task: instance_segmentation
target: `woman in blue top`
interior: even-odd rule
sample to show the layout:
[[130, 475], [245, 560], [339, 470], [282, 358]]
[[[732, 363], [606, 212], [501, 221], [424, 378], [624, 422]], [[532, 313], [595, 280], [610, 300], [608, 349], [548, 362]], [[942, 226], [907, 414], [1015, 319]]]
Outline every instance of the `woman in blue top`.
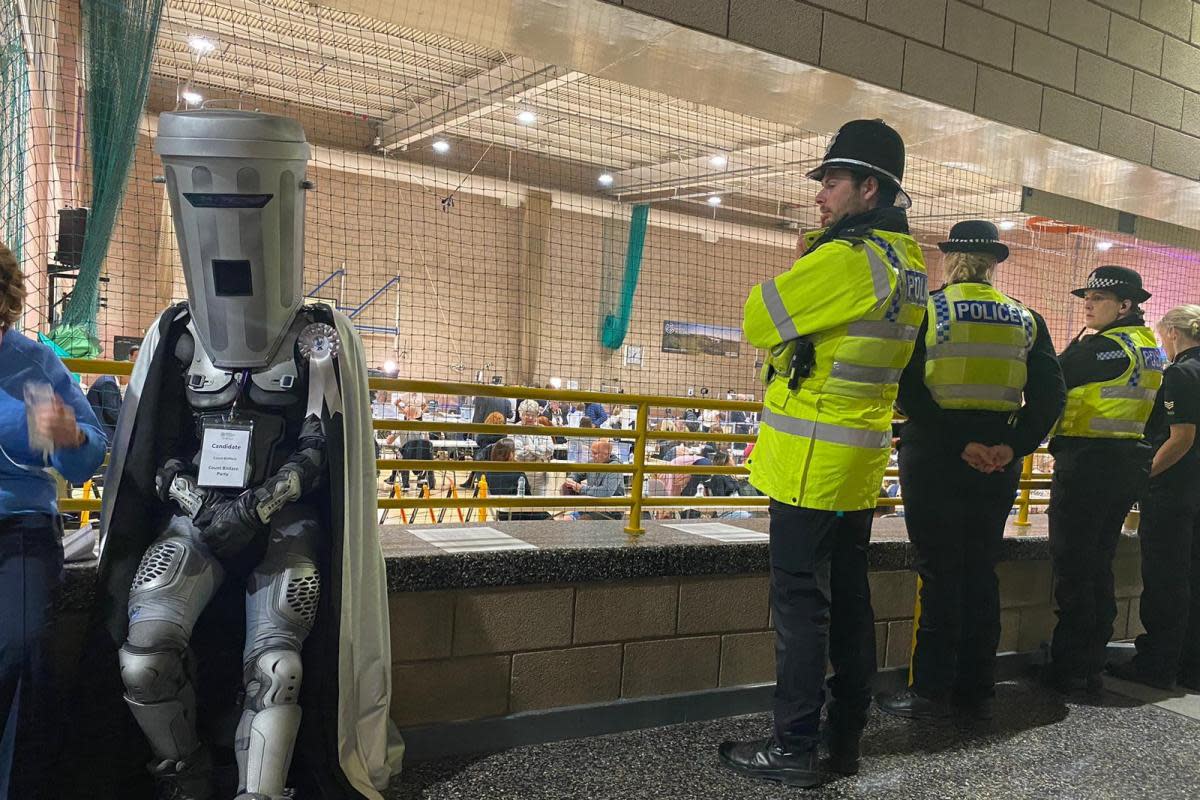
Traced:
[[[42, 798], [58, 723], [44, 644], [53, 596], [61, 578], [63, 559], [56, 481], [44, 470], [51, 466], [70, 482], [86, 481], [102, 463], [107, 442], [82, 392], [52, 350], [11, 328], [21, 316], [25, 294], [24, 278], [12, 253], [0, 243], [0, 798]], [[47, 386], [53, 391], [46, 402], [27, 412], [25, 397], [26, 386]], [[30, 435], [46, 444], [34, 450]]]

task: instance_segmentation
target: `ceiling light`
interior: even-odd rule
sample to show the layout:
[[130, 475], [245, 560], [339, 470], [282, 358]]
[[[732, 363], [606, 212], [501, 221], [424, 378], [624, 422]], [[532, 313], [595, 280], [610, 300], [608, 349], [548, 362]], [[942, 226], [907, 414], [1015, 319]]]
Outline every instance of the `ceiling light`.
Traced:
[[181, 92], [180, 98], [188, 105], [198, 105], [203, 102], [203, 96], [192, 90], [185, 90]]
[[721, 204], [722, 200], [720, 196], [716, 195], [713, 195], [708, 197], [706, 202], [711, 206], [717, 206]]
[[1114, 243], [1109, 241], [1101, 241], [1096, 243], [1096, 249], [1102, 251], [1107, 251], [1112, 248]]
[[1005, 220], [999, 223], [999, 228], [1002, 230], [1010, 230], [1015, 228], [1016, 223], [1009, 220]]
[[444, 140], [440, 139], [433, 141], [432, 146], [433, 150], [440, 154], [443, 154], [448, 152], [450, 148], [450, 144]]
[[709, 164], [713, 167], [718, 169], [723, 168], [727, 165], [728, 161], [727, 157], [721, 154], [717, 154], [709, 157]]
[[216, 49], [216, 45], [211, 40], [199, 36], [195, 36], [188, 39], [188, 46], [201, 56], [206, 55], [212, 52]]
[[609, 173], [602, 173], [598, 178], [599, 184], [603, 186], [611, 186], [614, 181], [614, 177]]
[[518, 122], [524, 125], [531, 125], [535, 123], [537, 119], [536, 114], [529, 110], [522, 110], [517, 114], [516, 118]]

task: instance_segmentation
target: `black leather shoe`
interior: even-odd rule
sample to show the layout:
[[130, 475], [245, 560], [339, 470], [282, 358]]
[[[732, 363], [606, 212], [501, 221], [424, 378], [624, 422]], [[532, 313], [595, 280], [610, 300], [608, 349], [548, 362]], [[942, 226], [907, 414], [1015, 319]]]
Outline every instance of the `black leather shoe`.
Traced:
[[881, 710], [889, 714], [907, 719], [930, 720], [946, 719], [953, 714], [953, 710], [947, 702], [923, 697], [908, 690], [891, 695], [881, 695], [876, 698], [876, 702]]
[[969, 698], [964, 698], [953, 699], [953, 706], [956, 713], [969, 719], [982, 722], [994, 719], [995, 714], [993, 697]]
[[859, 772], [860, 764], [860, 749], [861, 731], [840, 731], [831, 727], [826, 729], [824, 737], [828, 752], [828, 758], [823, 762], [823, 766], [830, 772], [845, 776], [855, 775]]
[[735, 772], [750, 777], [780, 782], [790, 786], [809, 788], [819, 785], [821, 781], [816, 750], [800, 751], [789, 751], [784, 749], [772, 738], [743, 742], [723, 742], [719, 748], [719, 758], [724, 765]]
[[1151, 674], [1139, 668], [1133, 661], [1122, 663], [1109, 663], [1106, 668], [1107, 673], [1119, 679], [1138, 683], [1166, 691], [1172, 691], [1175, 687], [1175, 680], [1167, 676]]
[[1062, 695], [1082, 695], [1094, 699], [1101, 697], [1104, 689], [1101, 673], [1094, 673], [1083, 677], [1063, 674], [1054, 670], [1052, 664], [1046, 666], [1041, 676], [1040, 681], [1043, 686]]
[[1200, 692], [1200, 675], [1196, 675], [1187, 673], [1180, 673], [1176, 681], [1178, 687], [1193, 692]]

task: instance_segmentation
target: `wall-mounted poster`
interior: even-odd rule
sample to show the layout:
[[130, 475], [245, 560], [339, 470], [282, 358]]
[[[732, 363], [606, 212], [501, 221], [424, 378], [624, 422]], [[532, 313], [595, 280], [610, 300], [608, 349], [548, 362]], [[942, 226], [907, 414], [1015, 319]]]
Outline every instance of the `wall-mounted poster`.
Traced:
[[663, 324], [662, 351], [670, 353], [715, 355], [735, 358], [739, 357], [741, 337], [741, 329], [707, 324], [665, 320]]
[[625, 345], [624, 352], [624, 365], [634, 367], [641, 367], [643, 356], [643, 348], [639, 345]]

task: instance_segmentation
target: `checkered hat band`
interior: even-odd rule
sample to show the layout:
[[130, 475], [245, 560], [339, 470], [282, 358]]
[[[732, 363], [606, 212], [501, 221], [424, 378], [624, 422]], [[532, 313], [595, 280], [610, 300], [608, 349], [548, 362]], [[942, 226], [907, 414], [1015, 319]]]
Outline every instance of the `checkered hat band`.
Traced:
[[986, 243], [999, 244], [1001, 240], [995, 239], [990, 239], [986, 238], [980, 239], [968, 239], [950, 238], [944, 243]]
[[1114, 286], [1126, 286], [1131, 285], [1126, 281], [1118, 279], [1106, 278], [1089, 278], [1086, 288], [1104, 288]]

